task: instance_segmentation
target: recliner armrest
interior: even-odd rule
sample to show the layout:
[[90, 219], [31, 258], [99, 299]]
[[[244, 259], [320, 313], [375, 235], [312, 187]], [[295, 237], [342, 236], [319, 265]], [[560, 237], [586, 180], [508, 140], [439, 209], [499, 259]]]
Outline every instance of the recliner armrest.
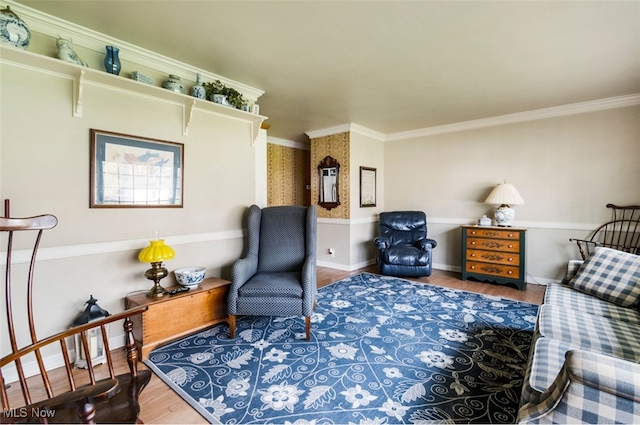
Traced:
[[383, 236], [379, 236], [374, 239], [374, 243], [376, 246], [378, 250], [383, 249], [389, 248], [390, 244], [390, 239], [387, 237]]
[[430, 248], [434, 248], [437, 246], [437, 242], [434, 240], [429, 238], [425, 238], [418, 241], [414, 244], [423, 250], [427, 250], [427, 246], [430, 246]]

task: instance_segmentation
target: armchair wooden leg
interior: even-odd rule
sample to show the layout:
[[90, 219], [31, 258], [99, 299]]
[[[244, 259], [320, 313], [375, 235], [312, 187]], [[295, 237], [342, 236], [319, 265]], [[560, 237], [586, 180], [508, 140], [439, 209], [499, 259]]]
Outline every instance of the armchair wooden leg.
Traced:
[[306, 339], [307, 341], [310, 340], [311, 334], [311, 317], [307, 316], [305, 317], [306, 333]]
[[236, 324], [236, 316], [234, 315], [228, 315], [229, 335], [230, 340], [235, 338]]

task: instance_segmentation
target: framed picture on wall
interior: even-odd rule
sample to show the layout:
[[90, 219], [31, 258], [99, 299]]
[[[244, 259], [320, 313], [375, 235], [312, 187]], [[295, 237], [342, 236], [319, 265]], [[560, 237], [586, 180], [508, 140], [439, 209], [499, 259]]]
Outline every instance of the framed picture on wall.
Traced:
[[144, 208], [173, 207], [181, 208], [183, 204], [183, 167], [184, 148], [183, 144], [91, 129], [90, 164], [90, 208]]
[[360, 166], [360, 207], [376, 207], [376, 168], [364, 167]]

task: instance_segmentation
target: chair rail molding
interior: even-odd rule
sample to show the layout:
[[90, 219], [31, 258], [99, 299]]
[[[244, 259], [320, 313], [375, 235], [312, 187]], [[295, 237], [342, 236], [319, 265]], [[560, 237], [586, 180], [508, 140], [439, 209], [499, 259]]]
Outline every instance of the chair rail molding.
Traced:
[[[114, 253], [126, 251], [139, 251], [140, 248], [148, 244], [148, 238], [143, 239], [135, 239], [63, 246], [41, 247], [38, 252], [38, 261], [52, 260], [110, 253]], [[215, 232], [168, 236], [164, 237], [168, 244], [172, 245], [182, 245], [205, 242], [217, 241], [243, 238], [246, 233], [243, 229]], [[31, 259], [31, 250], [15, 250], [12, 257], [13, 264], [28, 263]], [[6, 251], [0, 251], [0, 265], [6, 265]]]

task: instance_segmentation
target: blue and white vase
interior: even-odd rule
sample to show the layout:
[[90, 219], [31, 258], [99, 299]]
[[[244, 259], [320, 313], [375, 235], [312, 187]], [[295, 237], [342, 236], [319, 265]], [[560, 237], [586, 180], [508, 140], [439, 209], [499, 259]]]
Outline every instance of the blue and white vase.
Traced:
[[104, 64], [106, 72], [115, 75], [119, 75], [121, 68], [121, 63], [119, 59], [119, 49], [114, 46], [106, 45], [106, 53], [104, 61]]
[[0, 42], [11, 45], [15, 47], [26, 49], [30, 42], [31, 34], [29, 29], [25, 22], [20, 19], [8, 6], [4, 9], [0, 10]]
[[180, 93], [184, 93], [184, 87], [182, 84], [180, 77], [175, 75], [169, 75], [169, 79], [164, 82], [163, 84], [163, 88]]
[[191, 88], [191, 96], [201, 99], [205, 99], [206, 97], [206, 90], [201, 81], [201, 76], [198, 72], [196, 80], [196, 84]]

